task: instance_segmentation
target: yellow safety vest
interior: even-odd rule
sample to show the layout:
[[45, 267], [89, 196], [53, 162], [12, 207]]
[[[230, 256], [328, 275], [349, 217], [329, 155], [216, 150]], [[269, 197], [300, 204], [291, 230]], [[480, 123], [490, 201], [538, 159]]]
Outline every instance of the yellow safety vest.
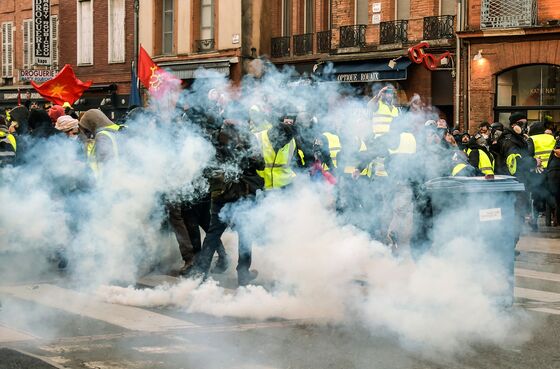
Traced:
[[[481, 149], [477, 149], [479, 153], [479, 158], [478, 167], [483, 174], [488, 175], [493, 175], [494, 173], [494, 165], [490, 158], [485, 151]], [[469, 147], [466, 151], [467, 156], [469, 156], [472, 151]]]
[[546, 134], [538, 134], [539, 135], [529, 136], [533, 140], [535, 152], [534, 155], [535, 160], [537, 158], [541, 159], [543, 168], [547, 168], [549, 159], [552, 152], [556, 143], [555, 139], [552, 135]]
[[519, 154], [510, 154], [506, 159], [506, 164], [511, 175], [515, 175], [517, 167], [517, 158], [519, 158], [522, 156]]
[[[354, 166], [347, 166], [345, 167], [344, 168], [344, 173], [347, 174], [352, 174], [358, 169]], [[360, 174], [362, 176], [371, 176], [371, 173], [369, 165], [368, 168], [364, 169]], [[367, 148], [363, 140], [360, 140], [360, 145], [359, 152], [363, 152], [367, 150]]]
[[399, 146], [394, 150], [390, 149], [388, 150], [391, 155], [398, 154], [415, 154], [417, 150], [417, 145], [415, 137], [412, 133], [402, 132], [400, 136]]
[[[334, 167], [337, 168], [337, 156], [341, 149], [341, 145], [340, 141], [339, 136], [336, 135], [328, 132], [323, 133], [323, 135], [327, 138], [328, 142], [329, 150], [331, 159]], [[326, 164], [323, 164], [324, 169], [327, 170], [329, 169]]]
[[261, 171], [257, 171], [257, 174], [264, 179], [266, 190], [283, 187], [291, 183], [296, 175], [292, 169], [291, 164], [296, 148], [295, 140], [293, 139], [283, 147], [276, 152], [275, 152], [268, 135], [269, 129], [256, 135], [261, 145], [263, 156], [265, 163], [265, 169]]
[[114, 133], [120, 130], [122, 127], [116, 124], [114, 124], [101, 128], [96, 134], [96, 139], [91, 141], [86, 144], [86, 152], [88, 160], [90, 167], [97, 176], [99, 173], [99, 166], [97, 162], [96, 153], [96, 140], [99, 135], [105, 135], [111, 140], [113, 149], [114, 157], [118, 157], [119, 153], [118, 151], [118, 147]]
[[0, 152], [0, 159], [12, 159], [16, 157], [17, 143], [15, 137], [11, 134], [10, 133], [0, 132], [0, 142], [3, 142], [8, 143], [12, 146], [13, 150], [14, 151], [10, 151]]
[[398, 109], [394, 106], [391, 108], [386, 104], [383, 101], [379, 100], [378, 103], [377, 111], [374, 112], [372, 120], [372, 125], [374, 134], [378, 135], [387, 133], [390, 129], [390, 125], [394, 118], [398, 117], [399, 113]]
[[15, 138], [11, 133], [7, 133], [3, 132], [0, 131], [0, 140], [7, 140], [7, 141], [13, 148], [15, 153], [17, 150], [17, 143]]
[[451, 175], [453, 176], [457, 176], [467, 165], [464, 163], [460, 163], [456, 165], [455, 166], [452, 171]]

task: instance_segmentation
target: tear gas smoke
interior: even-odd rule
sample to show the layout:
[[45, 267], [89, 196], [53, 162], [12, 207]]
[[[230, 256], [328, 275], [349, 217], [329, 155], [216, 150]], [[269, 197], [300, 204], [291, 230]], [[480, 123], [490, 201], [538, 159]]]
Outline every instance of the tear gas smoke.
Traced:
[[[117, 279], [131, 282], [170, 251], [161, 225], [165, 216], [165, 202], [175, 198], [195, 199], [209, 190], [202, 171], [213, 164], [214, 149], [197, 125], [177, 123], [175, 105], [214, 109], [208, 103], [208, 95], [216, 95], [219, 101], [235, 101], [239, 109], [236, 118], [247, 119], [247, 112], [257, 104], [262, 119], [274, 124], [284, 114], [306, 111], [317, 118], [322, 131], [337, 132], [342, 142], [354, 142], [372, 131], [368, 122], [367, 101], [341, 93], [341, 85], [334, 83], [291, 84], [290, 70], [279, 72], [270, 68], [260, 80], [248, 76], [239, 87], [233, 87], [213, 73], [200, 71], [206, 78], [198, 78], [190, 90], [177, 97], [170, 94], [130, 121], [119, 145], [119, 159], [104, 170], [103, 177], [96, 182], [87, 180], [87, 171], [74, 141], [54, 137], [36, 146], [33, 159], [18, 167], [3, 169], [0, 196], [4, 207], [15, 211], [0, 213], [2, 249], [21, 250], [66, 248], [72, 275], [86, 286], [100, 286], [96, 292], [107, 301], [140, 306], [176, 306], [191, 312], [254, 318], [320, 319], [339, 324], [363, 324], [374, 332], [385, 331], [397, 335], [406, 348], [455, 354], [472, 343], [512, 344], [527, 337], [521, 334], [513, 335], [514, 328], [527, 318], [517, 312], [503, 310], [494, 298], [507, 288], [507, 275], [500, 263], [484, 256], [492, 236], [483, 241], [454, 238], [452, 226], [437, 234], [437, 248], [414, 260], [405, 254], [395, 258], [386, 246], [372, 239], [362, 226], [390, 216], [393, 211], [391, 205], [343, 216], [336, 211], [334, 188], [310, 181], [302, 171], [291, 189], [257, 195], [256, 201], [241, 201], [225, 208], [223, 216], [233, 219], [237, 227], [252, 240], [254, 249], [253, 263], [263, 279], [276, 281], [273, 288], [250, 286], [229, 294], [214, 281], [183, 280], [177, 285], [142, 290], [105, 285]], [[434, 164], [419, 151], [414, 160], [403, 163], [403, 172], [417, 173]], [[399, 122], [421, 125], [436, 112], [407, 113]], [[366, 187], [354, 186], [352, 197], [366, 199], [376, 195]], [[470, 219], [455, 218], [454, 227], [468, 228]], [[388, 198], [403, 189], [389, 185], [384, 189]], [[234, 175], [236, 168], [223, 168]], [[421, 135], [418, 146], [426, 145]], [[349, 191], [348, 187], [339, 187], [337, 191]]]

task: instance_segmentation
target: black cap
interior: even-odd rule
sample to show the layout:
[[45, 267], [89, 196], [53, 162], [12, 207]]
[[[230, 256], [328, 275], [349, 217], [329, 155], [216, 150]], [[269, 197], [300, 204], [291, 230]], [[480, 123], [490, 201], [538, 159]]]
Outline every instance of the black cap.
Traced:
[[502, 123], [498, 122], [495, 122], [490, 125], [491, 129], [494, 130], [503, 131], [504, 129], [504, 127]]
[[510, 125], [522, 119], [527, 119], [527, 115], [521, 112], [517, 112], [512, 114], [511, 114], [510, 118], [509, 116]]

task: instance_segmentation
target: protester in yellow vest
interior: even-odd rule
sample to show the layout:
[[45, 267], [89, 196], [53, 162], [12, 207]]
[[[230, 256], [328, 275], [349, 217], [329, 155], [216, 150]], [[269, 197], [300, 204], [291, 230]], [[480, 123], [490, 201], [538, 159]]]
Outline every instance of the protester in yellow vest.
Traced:
[[529, 154], [536, 159], [540, 159], [541, 164], [542, 168], [546, 169], [551, 155], [556, 143], [555, 138], [551, 135], [545, 133], [545, 129], [544, 124], [540, 122], [536, 122], [531, 125], [529, 133], [530, 136], [527, 141], [528, 145]]
[[79, 123], [80, 131], [89, 139], [94, 140], [87, 146], [87, 151], [88, 161], [95, 174], [98, 175], [103, 166], [110, 161], [118, 158], [118, 146], [115, 134], [123, 127], [113, 123], [100, 109], [89, 109], [82, 117]]
[[399, 116], [399, 109], [394, 105], [395, 95], [395, 89], [391, 86], [385, 86], [380, 90], [378, 94], [371, 99], [368, 103], [368, 108], [372, 115], [372, 123], [373, 133], [377, 135], [385, 134], [390, 131], [390, 126], [394, 119]]
[[0, 166], [10, 164], [14, 164], [16, 155], [17, 146], [16, 139], [9, 131], [5, 118], [2, 116], [0, 116]]
[[261, 132], [256, 135], [261, 147], [265, 163], [265, 169], [257, 172], [264, 180], [265, 190], [284, 187], [291, 184], [296, 175], [292, 168], [294, 155], [296, 151], [295, 134], [295, 116], [285, 115], [280, 123], [265, 131]]

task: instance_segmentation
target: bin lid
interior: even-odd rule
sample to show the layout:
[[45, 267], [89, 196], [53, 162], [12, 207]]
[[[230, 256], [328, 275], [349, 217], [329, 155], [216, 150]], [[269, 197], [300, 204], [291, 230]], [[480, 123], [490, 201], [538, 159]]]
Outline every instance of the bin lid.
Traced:
[[502, 175], [497, 175], [492, 179], [487, 179], [483, 176], [477, 177], [463, 177], [457, 176], [436, 178], [426, 182], [426, 187], [428, 191], [447, 191], [472, 193], [483, 192], [517, 192], [526, 190], [524, 184], [519, 182], [515, 177]]

